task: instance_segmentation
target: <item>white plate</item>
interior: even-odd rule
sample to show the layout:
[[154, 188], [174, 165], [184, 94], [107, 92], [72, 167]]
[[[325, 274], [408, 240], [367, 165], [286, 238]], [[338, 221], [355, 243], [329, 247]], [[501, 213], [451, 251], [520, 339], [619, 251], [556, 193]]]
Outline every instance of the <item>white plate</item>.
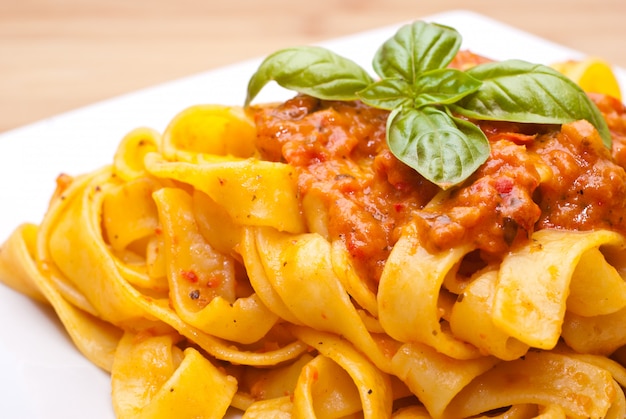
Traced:
[[[256, 59], [141, 91], [74, 111], [0, 135], [0, 241], [4, 241], [15, 227], [22, 222], [39, 222], [46, 208], [57, 175], [62, 172], [74, 175], [92, 170], [110, 162], [118, 142], [125, 133], [138, 126], [146, 126], [162, 130], [174, 115], [189, 105], [200, 103], [243, 104], [248, 79], [261, 61]], [[51, 310], [32, 302], [0, 284], [0, 396], [1, 416], [14, 419], [69, 419], [76, 418], [113, 419], [108, 375], [84, 359], [72, 345]], [[518, 58], [546, 64], [572, 58], [582, 58], [581, 54], [474, 13], [462, 10], [422, 18], [455, 27], [463, 37], [463, 47], [495, 59]], [[330, 41], [322, 44], [338, 53], [351, 58], [369, 70], [375, 48], [395, 33], [398, 26], [391, 26]], [[292, 94], [271, 86], [262, 92], [257, 101], [287, 98]], [[626, 71], [615, 69], [621, 85], [626, 87]]]

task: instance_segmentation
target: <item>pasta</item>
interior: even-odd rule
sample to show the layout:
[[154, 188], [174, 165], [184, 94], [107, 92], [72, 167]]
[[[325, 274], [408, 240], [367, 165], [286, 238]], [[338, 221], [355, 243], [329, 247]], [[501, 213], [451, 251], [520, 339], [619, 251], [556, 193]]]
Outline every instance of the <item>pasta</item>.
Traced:
[[[560, 125], [476, 122], [492, 142], [490, 158], [459, 188], [441, 190], [394, 158], [384, 144], [386, 112], [355, 101], [330, 101], [299, 94], [284, 103], [244, 108], [197, 104], [176, 115], [163, 133], [138, 127], [123, 138], [110, 165], [79, 176], [60, 175], [43, 222], [19, 226], [0, 249], [0, 279], [9, 286], [53, 307], [76, 346], [89, 360], [111, 374], [112, 403], [119, 418], [220, 418], [238, 411], [246, 418], [453, 418], [476, 417], [521, 418], [622, 418], [626, 416], [626, 283], [626, 172], [623, 157], [626, 111], [619, 102], [605, 95], [592, 95], [613, 131], [613, 151], [606, 150], [596, 129], [584, 120]], [[468, 63], [481, 57], [459, 54]]]

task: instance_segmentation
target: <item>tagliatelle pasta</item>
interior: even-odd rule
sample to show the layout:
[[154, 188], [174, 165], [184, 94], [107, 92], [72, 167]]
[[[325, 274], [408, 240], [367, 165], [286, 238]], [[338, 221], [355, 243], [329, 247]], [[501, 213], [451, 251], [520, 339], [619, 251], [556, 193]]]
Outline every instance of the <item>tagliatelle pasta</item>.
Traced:
[[[245, 418], [420, 418], [453, 419], [468, 417], [529, 418], [623, 418], [626, 414], [626, 327], [626, 174], [619, 154], [626, 136], [624, 106], [605, 96], [593, 97], [613, 130], [613, 150], [606, 149], [597, 130], [587, 120], [561, 124], [525, 124], [472, 120], [487, 136], [492, 150], [488, 160], [460, 186], [443, 191], [394, 157], [384, 142], [388, 112], [354, 101], [329, 101], [298, 95], [284, 103], [243, 108], [214, 105], [195, 105], [176, 115], [163, 133], [139, 127], [121, 140], [111, 165], [74, 177], [61, 175], [43, 222], [19, 226], [0, 249], [0, 279], [10, 287], [52, 306], [78, 349], [95, 364], [111, 373], [112, 403], [119, 418], [220, 418], [233, 411]], [[460, 54], [465, 63], [481, 58]]]

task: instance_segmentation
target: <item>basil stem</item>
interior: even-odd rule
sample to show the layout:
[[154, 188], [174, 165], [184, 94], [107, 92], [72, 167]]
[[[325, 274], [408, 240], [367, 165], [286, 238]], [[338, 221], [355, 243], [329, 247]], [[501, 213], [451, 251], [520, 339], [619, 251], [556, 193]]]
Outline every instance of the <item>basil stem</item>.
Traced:
[[454, 103], [466, 96], [477, 91], [482, 85], [481, 81], [464, 72], [459, 70], [445, 68], [447, 69], [438, 69], [425, 72], [418, 76], [415, 82], [415, 107], [420, 107], [428, 105], [446, 105]]
[[401, 78], [386, 78], [375, 82], [357, 93], [358, 97], [365, 103], [376, 108], [390, 110], [407, 105], [411, 106], [414, 96], [413, 89], [411, 85]]

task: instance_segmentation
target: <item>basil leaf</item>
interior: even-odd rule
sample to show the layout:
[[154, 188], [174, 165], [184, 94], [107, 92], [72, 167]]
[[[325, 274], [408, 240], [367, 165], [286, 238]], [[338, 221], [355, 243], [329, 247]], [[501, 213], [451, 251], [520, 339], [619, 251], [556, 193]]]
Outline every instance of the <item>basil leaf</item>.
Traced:
[[413, 102], [414, 94], [410, 85], [404, 79], [396, 78], [387, 78], [373, 83], [361, 91], [357, 92], [358, 97], [365, 103], [371, 106], [382, 109], [389, 110], [405, 105], [409, 105]]
[[582, 89], [568, 78], [550, 67], [518, 60], [509, 60], [482, 64], [468, 70], [467, 73], [483, 82], [479, 90], [456, 103], [451, 109], [457, 113], [471, 118], [528, 123], [560, 124], [582, 119], [586, 119], [596, 127], [607, 147], [611, 147], [611, 135], [605, 120], [596, 106]]
[[461, 36], [455, 29], [441, 25], [418, 21], [412, 24], [401, 27], [394, 36], [383, 44], [376, 52], [373, 62], [373, 68], [381, 78], [402, 78], [410, 83], [414, 83], [420, 73], [427, 71], [446, 67], [452, 61], [461, 46]]
[[299, 47], [284, 49], [273, 53], [264, 60], [249, 81], [245, 106], [248, 106], [265, 85], [271, 81], [275, 81], [282, 87], [322, 99], [335, 100], [357, 100], [356, 92], [365, 88], [373, 81], [370, 75], [366, 71], [353, 61], [336, 54], [324, 48], [312, 46], [314, 47]]
[[450, 116], [446, 113], [433, 107], [426, 107], [422, 109], [408, 108], [398, 108], [390, 113], [387, 125], [387, 141], [390, 149], [397, 158], [418, 172], [427, 179], [445, 189], [460, 183], [466, 179], [488, 158], [490, 147], [487, 139], [480, 129], [473, 124]]
[[305, 47], [284, 49], [266, 57], [249, 81], [245, 106], [249, 105], [267, 83], [274, 81], [286, 88], [322, 99], [337, 100], [360, 100], [371, 106], [391, 111], [387, 121], [387, 143], [396, 157], [444, 189], [464, 181], [488, 158], [490, 146], [486, 136], [476, 125], [451, 115], [460, 115], [471, 119], [508, 121], [522, 123], [560, 124], [585, 119], [596, 127], [607, 147], [611, 147], [610, 131], [600, 111], [583, 90], [567, 77], [549, 67], [518, 60], [512, 60], [482, 64], [463, 71], [447, 68], [461, 47], [462, 37], [455, 29], [442, 25], [418, 21], [402, 27], [376, 51], [372, 66], [381, 79], [376, 82], [356, 63], [321, 47]]
[[454, 103], [466, 96], [478, 90], [483, 83], [463, 71], [452, 69], [438, 69], [426, 72], [418, 76], [415, 85], [416, 96], [415, 97], [415, 106], [420, 107], [428, 105], [440, 104], [444, 105]]

